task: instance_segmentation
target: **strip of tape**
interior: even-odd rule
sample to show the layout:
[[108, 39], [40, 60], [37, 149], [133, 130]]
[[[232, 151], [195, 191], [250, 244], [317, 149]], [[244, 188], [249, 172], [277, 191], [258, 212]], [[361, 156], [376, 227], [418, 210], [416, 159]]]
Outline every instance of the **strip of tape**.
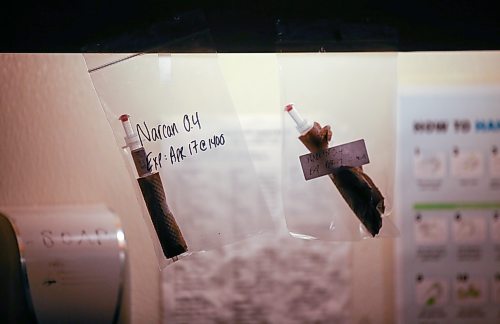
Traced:
[[357, 167], [369, 163], [369, 159], [364, 140], [363, 139], [332, 147], [326, 150], [315, 153], [306, 154], [299, 157], [305, 179], [309, 180], [332, 173], [334, 169], [342, 166]]

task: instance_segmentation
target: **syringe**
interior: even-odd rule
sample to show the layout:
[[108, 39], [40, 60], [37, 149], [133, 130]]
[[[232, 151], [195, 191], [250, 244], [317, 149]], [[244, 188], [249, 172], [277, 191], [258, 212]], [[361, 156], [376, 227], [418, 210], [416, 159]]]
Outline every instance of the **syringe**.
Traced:
[[303, 134], [310, 130], [313, 126], [314, 125], [310, 123], [300, 115], [298, 111], [295, 109], [293, 104], [289, 104], [285, 106], [285, 111], [289, 113], [289, 114], [295, 122], [296, 123], [296, 127], [299, 133]]
[[[332, 170], [329, 176], [348, 205], [372, 236], [377, 235], [382, 225], [381, 215], [385, 212], [384, 202], [384, 198], [369, 176], [364, 173], [361, 167], [342, 166]], [[310, 123], [300, 116], [293, 104], [288, 104], [285, 109], [296, 123], [296, 127], [300, 134], [299, 139], [309, 150], [312, 154], [328, 149], [328, 144], [332, 136], [332, 132], [329, 125], [322, 127], [318, 122]]]
[[311, 123], [309, 122], [300, 115], [298, 111], [293, 104], [289, 104], [285, 106], [285, 111], [289, 114], [296, 124], [296, 128], [300, 135], [299, 140], [308, 148], [310, 152], [315, 153], [324, 150], [328, 149], [328, 143], [331, 139], [332, 134], [331, 129], [329, 125], [322, 127], [317, 122]]
[[187, 252], [188, 248], [181, 231], [167, 203], [166, 196], [159, 172], [152, 172], [148, 170], [147, 155], [145, 150], [140, 141], [139, 136], [135, 134], [128, 115], [124, 114], [119, 117], [125, 132], [126, 136], [124, 137], [126, 146], [130, 148], [134, 163], [139, 176], [137, 180], [139, 184], [146, 206], [160, 243], [163, 252], [166, 258], [175, 258], [181, 254]]
[[130, 149], [134, 164], [140, 178], [150, 172], [148, 169], [147, 155], [144, 148], [141, 144], [138, 134], [135, 134], [132, 126], [130, 121], [130, 117], [128, 114], [124, 114], [119, 117], [119, 119], [122, 123], [126, 136], [124, 137], [126, 146]]

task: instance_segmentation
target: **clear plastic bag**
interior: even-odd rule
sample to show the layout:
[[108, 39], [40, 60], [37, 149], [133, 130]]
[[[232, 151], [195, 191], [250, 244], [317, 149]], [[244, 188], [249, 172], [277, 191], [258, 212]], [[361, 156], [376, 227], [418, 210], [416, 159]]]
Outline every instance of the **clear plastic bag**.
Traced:
[[[370, 162], [359, 168], [346, 168], [306, 181], [298, 157], [315, 150], [310, 145], [306, 146], [298, 138], [301, 134], [297, 130], [299, 125], [283, 110], [283, 199], [286, 222], [290, 235], [305, 239], [318, 239], [330, 241], [349, 241], [372, 237], [398, 236], [398, 230], [389, 218], [393, 208], [393, 194], [395, 167], [395, 121], [396, 92], [397, 88], [396, 54], [387, 53], [377, 54], [279, 54], [278, 59], [280, 71], [282, 108], [291, 103], [316, 131], [315, 137], [324, 137], [318, 151], [334, 146], [364, 139]], [[368, 212], [377, 214], [379, 225], [365, 218]], [[331, 141], [327, 137], [328, 129], [326, 125], [331, 127]], [[302, 135], [308, 136], [313, 132], [305, 129]], [[360, 190], [364, 192], [362, 198], [359, 194]], [[362, 225], [361, 219], [368, 226]]]
[[[275, 228], [268, 210], [254, 207], [265, 205], [243, 136], [237, 115], [233, 107], [218, 65], [216, 54], [155, 54], [115, 55], [87, 54], [85, 57], [91, 78], [118, 145], [123, 149], [123, 155], [135, 184], [137, 196], [143, 207], [143, 215], [150, 230], [161, 266], [168, 264], [168, 260], [193, 252], [210, 250]], [[144, 146], [144, 156], [138, 158], [130, 152]], [[168, 251], [171, 244], [178, 245], [178, 250]], [[153, 215], [161, 213], [159, 222]], [[171, 243], [161, 244], [170, 237]]]

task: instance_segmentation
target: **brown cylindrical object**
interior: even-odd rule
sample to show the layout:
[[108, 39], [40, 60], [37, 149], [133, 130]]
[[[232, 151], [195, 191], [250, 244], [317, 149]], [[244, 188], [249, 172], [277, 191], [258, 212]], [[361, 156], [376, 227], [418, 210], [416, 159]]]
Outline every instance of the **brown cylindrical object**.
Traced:
[[139, 176], [140, 177], [145, 174], [149, 172], [148, 168], [147, 157], [144, 147], [140, 147], [140, 148], [131, 151], [132, 159], [133, 157], [134, 164]]
[[299, 138], [309, 151], [313, 153], [328, 149], [328, 144], [332, 137], [332, 133], [329, 125], [322, 128], [318, 122], [314, 122], [313, 127], [304, 134], [302, 134]]
[[[384, 198], [369, 176], [363, 172], [362, 167], [352, 167], [342, 166], [334, 170], [329, 176], [348, 205], [372, 236], [378, 235], [382, 224], [381, 214], [385, 212]], [[332, 133], [328, 125], [322, 128], [316, 121], [312, 128], [306, 133], [301, 135], [299, 138], [304, 145], [313, 153], [328, 149], [328, 143], [331, 139]]]
[[163, 187], [160, 175], [157, 172], [137, 179], [139, 184], [149, 213], [161, 245], [165, 257], [170, 258], [180, 255], [188, 250], [187, 246], [180, 229], [176, 222], [174, 217], [167, 204], [166, 197]]

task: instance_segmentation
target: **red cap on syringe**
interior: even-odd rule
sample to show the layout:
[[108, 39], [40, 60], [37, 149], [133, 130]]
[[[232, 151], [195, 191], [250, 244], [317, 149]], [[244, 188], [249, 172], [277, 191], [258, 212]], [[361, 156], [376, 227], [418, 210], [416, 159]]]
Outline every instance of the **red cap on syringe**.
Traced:
[[126, 114], [124, 114], [119, 117], [119, 119], [122, 123], [126, 136], [124, 137], [126, 144], [126, 146], [130, 148], [131, 151], [141, 148], [142, 146], [140, 142], [139, 135], [135, 134], [133, 128], [129, 119], [130, 115]]

